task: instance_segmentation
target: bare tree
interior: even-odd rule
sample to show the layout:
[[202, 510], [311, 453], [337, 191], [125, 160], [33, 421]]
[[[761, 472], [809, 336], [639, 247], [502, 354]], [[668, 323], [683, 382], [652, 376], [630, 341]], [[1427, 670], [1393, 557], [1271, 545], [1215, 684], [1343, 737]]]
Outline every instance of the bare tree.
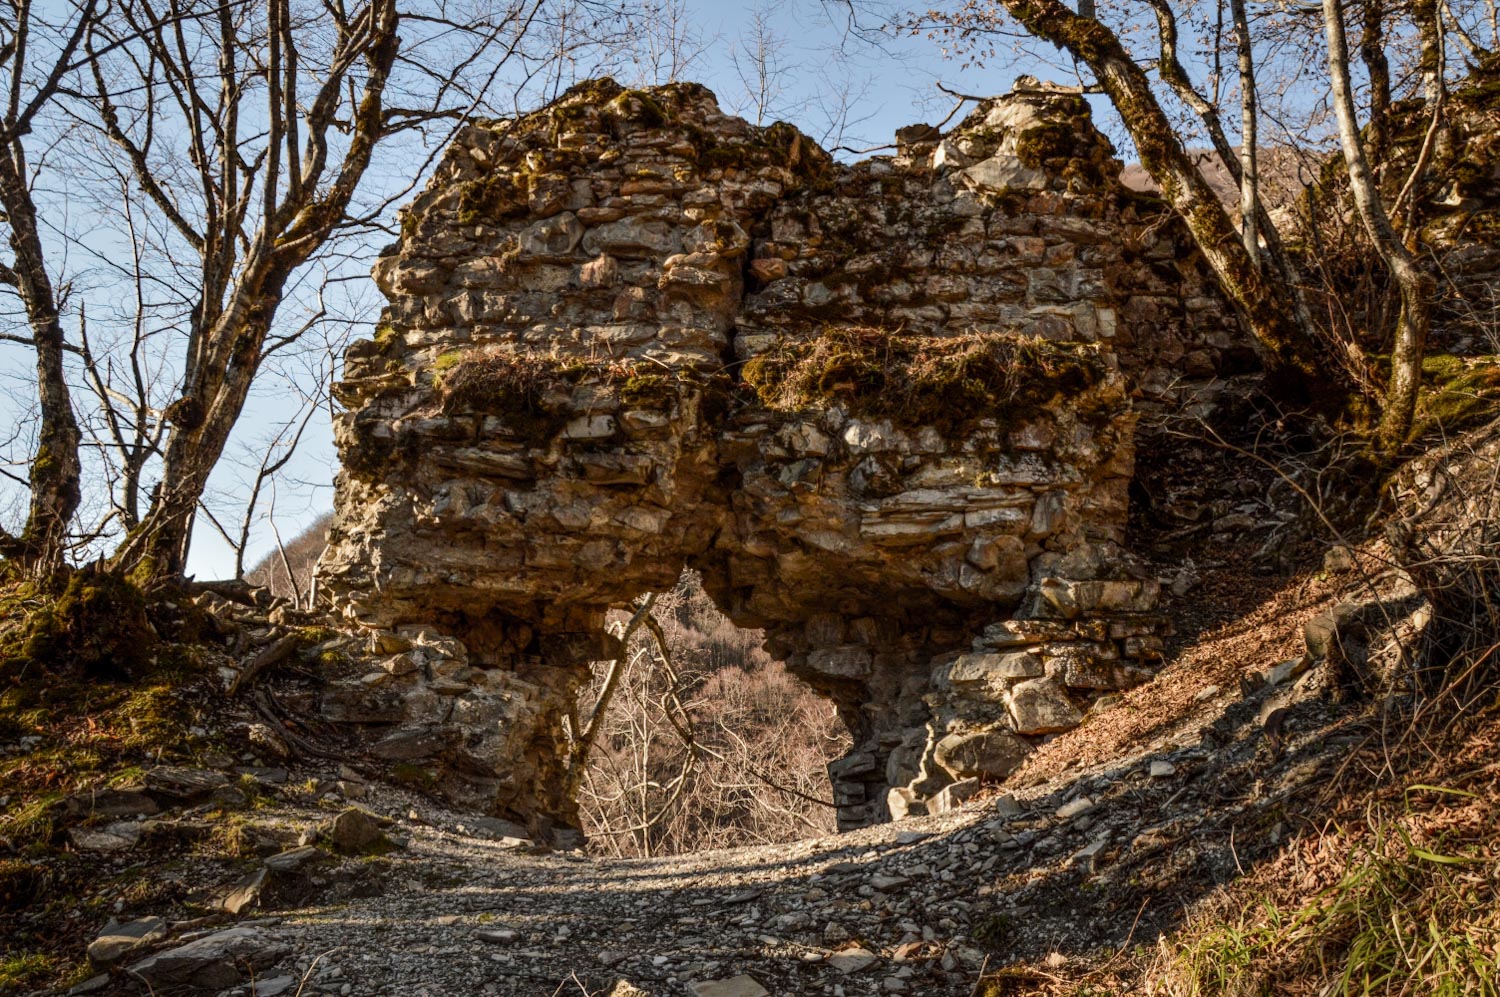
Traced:
[[[1328, 63], [1340, 139], [1353, 198], [1374, 245], [1398, 284], [1401, 302], [1392, 354], [1391, 374], [1376, 440], [1383, 451], [1391, 454], [1403, 444], [1411, 427], [1418, 392], [1435, 285], [1434, 277], [1422, 271], [1393, 227], [1367, 159], [1364, 142], [1356, 116], [1350, 74], [1350, 61], [1341, 0], [1323, 0], [1324, 25], [1328, 48]], [[1431, 85], [1426, 79], [1424, 69], [1424, 89], [1431, 87], [1430, 99], [1440, 115], [1441, 84]], [[1413, 181], [1422, 172], [1421, 156], [1413, 171]], [[1429, 42], [1424, 41], [1422, 61], [1427, 64]]]
[[30, 506], [19, 538], [0, 529], [0, 555], [14, 558], [33, 570], [45, 572], [61, 565], [66, 557], [69, 526], [81, 500], [80, 432], [72, 403], [63, 359], [67, 344], [62, 324], [64, 288], [55, 283], [34, 196], [35, 177], [26, 142], [38, 116], [57, 98], [98, 11], [98, 0], [78, 0], [39, 11], [27, 0], [13, 0], [0, 11], [0, 66], [6, 86], [4, 109], [0, 113], [0, 191], [13, 259], [0, 265], [0, 284], [20, 298], [30, 335], [0, 337], [34, 348], [40, 423], [28, 476]]
[[[1019, 26], [1027, 35], [1054, 44], [1085, 66], [1118, 113], [1142, 163], [1191, 234], [1218, 279], [1218, 285], [1262, 345], [1276, 386], [1295, 385], [1303, 395], [1336, 401], [1369, 382], [1359, 342], [1346, 342], [1313, 320], [1302, 291], [1303, 281], [1260, 197], [1259, 135], [1265, 113], [1263, 80], [1257, 78], [1258, 48], [1265, 45], [1283, 58], [1275, 88], [1284, 95], [1322, 61], [1328, 68], [1336, 120], [1356, 206], [1377, 252], [1395, 278], [1401, 304], [1393, 335], [1393, 370], [1379, 393], [1380, 420], [1372, 439], [1377, 454], [1392, 455], [1410, 430], [1432, 297], [1431, 281], [1403, 240], [1412, 236], [1417, 185], [1444, 139], [1445, 48], [1454, 37], [1478, 51], [1471, 32], [1452, 26], [1454, 5], [1438, 0], [1412, 3], [1402, 11], [1411, 21], [1395, 40], [1385, 26], [1390, 9], [1377, 0], [1366, 1], [1360, 57], [1366, 71], [1372, 128], [1363, 131], [1352, 83], [1341, 7], [1322, 18], [1330, 50], [1327, 61], [1309, 58], [1308, 35], [1315, 27], [1308, 8], [1282, 7], [1261, 16], [1260, 36], [1243, 0], [1229, 0], [1240, 94], [1240, 147], [1235, 150], [1223, 124], [1217, 68], [1210, 71], [1211, 94], [1196, 87], [1178, 55], [1179, 11], [1173, 0], [1147, 0], [1156, 21], [1159, 50], [1154, 59], [1133, 55], [1129, 44], [1142, 33], [1128, 6], [1075, 13], [1058, 0], [971, 0], [956, 11], [932, 11], [907, 23], [922, 31], [936, 29], [967, 51]], [[1416, 55], [1414, 69], [1432, 124], [1400, 193], [1385, 207], [1370, 159], [1371, 150], [1387, 150], [1392, 78], [1386, 48], [1388, 43], [1409, 45]], [[1186, 144], [1192, 133], [1173, 117], [1167, 101], [1174, 98], [1194, 114], [1240, 191], [1240, 222], [1236, 225], [1203, 177]], [[1225, 6], [1208, 5], [1206, 41], [1216, 67]], [[1321, 105], [1308, 109], [1303, 88], [1300, 112], [1315, 120]], [[1167, 89], [1160, 95], [1152, 85], [1152, 69]], [[1277, 123], [1284, 137], [1295, 132], [1284, 120]], [[1403, 204], [1410, 213], [1406, 219], [1392, 217]], [[1474, 8], [1463, 14], [1473, 21], [1483, 13]]]
[[638, 86], [656, 86], [687, 80], [718, 39], [699, 30], [686, 0], [646, 0], [636, 17], [634, 30], [623, 36], [619, 60], [631, 83]]
[[740, 85], [740, 93], [730, 101], [731, 109], [758, 126], [790, 113], [793, 109], [784, 105], [790, 84], [789, 76], [800, 69], [789, 57], [789, 39], [776, 30], [776, 25], [785, 15], [783, 2], [761, 2], [752, 9], [748, 25], [734, 41], [730, 54], [730, 61]]
[[573, 724], [589, 745], [587, 761], [577, 772], [577, 796], [587, 832], [599, 849], [616, 855], [653, 855], [787, 840], [834, 831], [833, 812], [826, 776], [826, 763], [847, 749], [848, 741], [830, 703], [796, 680], [762, 650], [760, 632], [738, 630], [714, 608], [695, 576], [688, 572], [675, 588], [649, 605], [637, 604], [633, 630], [625, 619], [616, 620], [618, 632], [631, 631], [620, 659], [600, 667], [583, 696], [590, 720]]
[[[171, 328], [170, 397], [159, 406], [163, 438], [146, 442], [156, 479], [147, 510], [127, 518], [127, 532], [112, 561], [145, 577], [173, 577], [184, 571], [193, 524], [209, 482], [267, 359], [292, 348], [319, 323], [319, 315], [287, 322], [283, 305], [320, 292], [319, 273], [309, 265], [388, 225], [391, 203], [419, 180], [436, 150], [465, 117], [544, 77], [557, 51], [536, 43], [542, 28], [592, 10], [594, 28], [609, 18], [602, 6], [558, 0], [508, 0], [458, 15], [450, 5], [370, 0], [351, 5], [300, 0], [120, 0], [88, 26], [85, 79], [72, 109], [79, 125], [106, 139], [131, 190], [131, 211], [149, 216], [157, 269], [146, 275], [181, 312], [164, 320]], [[408, 181], [370, 191], [367, 176], [379, 150], [394, 143], [417, 157]], [[577, 33], [562, 46], [583, 44]], [[122, 449], [144, 445], [133, 438]]]

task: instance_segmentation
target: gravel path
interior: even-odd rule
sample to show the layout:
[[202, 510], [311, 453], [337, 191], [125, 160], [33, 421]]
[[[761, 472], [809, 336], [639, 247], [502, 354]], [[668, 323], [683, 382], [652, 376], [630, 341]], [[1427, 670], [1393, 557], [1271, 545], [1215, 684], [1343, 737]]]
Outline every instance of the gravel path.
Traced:
[[[777, 994], [970, 993], [986, 955], [967, 938], [984, 872], [1022, 855], [992, 805], [969, 812], [873, 828], [837, 837], [650, 860], [609, 860], [509, 846], [460, 833], [463, 817], [425, 813], [431, 825], [403, 823], [395, 829], [410, 836], [406, 850], [371, 864], [370, 896], [286, 914], [268, 933], [295, 946], [297, 970], [319, 955], [303, 994], [455, 995], [608, 994], [625, 982], [649, 994]], [[749, 976], [714, 989], [704, 984]]]

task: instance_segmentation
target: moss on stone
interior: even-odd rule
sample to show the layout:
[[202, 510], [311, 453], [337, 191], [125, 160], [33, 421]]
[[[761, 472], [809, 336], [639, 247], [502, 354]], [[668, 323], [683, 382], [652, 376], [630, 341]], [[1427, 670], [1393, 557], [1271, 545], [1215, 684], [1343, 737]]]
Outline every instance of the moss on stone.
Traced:
[[1108, 369], [1097, 348], [1084, 344], [1059, 344], [993, 333], [973, 333], [956, 337], [916, 336], [863, 327], [827, 327], [815, 340], [781, 345], [748, 361], [741, 375], [759, 403], [774, 411], [801, 411], [839, 402], [852, 413], [912, 427], [931, 425], [950, 438], [964, 437], [980, 419], [994, 419], [1002, 428], [1020, 424], [1059, 394], [1080, 395], [1104, 380]]
[[594, 362], [578, 358], [528, 354], [473, 352], [446, 362], [438, 383], [440, 404], [445, 415], [471, 414], [500, 417], [507, 428], [536, 446], [558, 433], [568, 420], [577, 414], [566, 404], [573, 387], [593, 383], [614, 388], [626, 406], [669, 411], [689, 386], [704, 387], [691, 372], [669, 371], [661, 366], [628, 359]]
[[1500, 357], [1491, 356], [1467, 358], [1440, 353], [1423, 360], [1423, 384], [1419, 396], [1412, 434], [1414, 440], [1437, 432], [1450, 435], [1494, 418], [1500, 410]]
[[654, 94], [644, 90], [626, 90], [609, 101], [605, 108], [610, 113], [625, 120], [650, 128], [659, 128], [668, 125], [672, 119], [671, 115]]
[[529, 183], [526, 174], [507, 171], [495, 171], [484, 177], [462, 183], [459, 187], [457, 220], [462, 226], [499, 222], [526, 214], [529, 209]]
[[1035, 125], [1020, 132], [1016, 139], [1016, 154], [1023, 165], [1030, 169], [1042, 169], [1058, 160], [1066, 160], [1076, 155], [1077, 133], [1068, 123], [1050, 121]]

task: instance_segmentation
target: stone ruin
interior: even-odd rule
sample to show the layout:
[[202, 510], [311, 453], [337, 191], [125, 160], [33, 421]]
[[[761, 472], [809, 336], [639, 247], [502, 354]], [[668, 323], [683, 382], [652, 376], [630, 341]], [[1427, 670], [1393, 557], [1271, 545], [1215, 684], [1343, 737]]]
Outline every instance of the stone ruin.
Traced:
[[322, 713], [364, 731], [374, 756], [419, 768], [450, 799], [555, 835], [578, 825], [566, 775], [578, 692], [594, 662], [617, 654], [605, 615], [693, 570], [736, 626], [765, 629], [767, 650], [836, 704], [856, 747], [829, 768], [841, 829], [947, 806], [984, 777], [1003, 777], [1043, 738], [1079, 724], [1097, 697], [1148, 679], [1162, 651], [1157, 585], [1124, 549], [1136, 418], [1254, 364], [1254, 357], [1161, 204], [1119, 185], [1120, 164], [1078, 95], [1039, 88], [984, 101], [951, 133], [904, 128], [896, 156], [842, 165], [789, 124], [758, 128], [722, 112], [708, 89], [685, 83], [640, 92], [599, 80], [524, 118], [473, 123], [458, 136], [374, 272], [389, 302], [374, 336], [349, 347], [336, 430], [342, 459], [333, 536], [319, 573], [350, 619], [367, 628], [382, 669], [330, 683]]

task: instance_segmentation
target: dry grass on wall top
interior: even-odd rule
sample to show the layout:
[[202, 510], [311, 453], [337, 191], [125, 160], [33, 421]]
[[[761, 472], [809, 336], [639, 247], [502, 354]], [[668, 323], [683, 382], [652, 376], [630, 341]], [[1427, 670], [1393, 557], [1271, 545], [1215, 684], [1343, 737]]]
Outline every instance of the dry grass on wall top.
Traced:
[[433, 365], [441, 405], [445, 414], [471, 412], [550, 422], [566, 408], [558, 395], [588, 382], [618, 389], [621, 401], [629, 407], [668, 409], [687, 386], [698, 381], [687, 377], [691, 372], [644, 361], [626, 359], [594, 361], [580, 358], [533, 354], [448, 352], [437, 357]]
[[841, 402], [857, 415], [889, 419], [904, 426], [933, 425], [950, 438], [964, 435], [981, 418], [995, 419], [1002, 428], [1022, 422], [1059, 394], [1080, 395], [1102, 382], [1109, 371], [1098, 350], [1087, 344], [1051, 342], [996, 333], [972, 333], [950, 337], [918, 336], [865, 327], [828, 327], [812, 340], [783, 344], [750, 360], [743, 368], [743, 379], [764, 406], [776, 411], [794, 411]]

